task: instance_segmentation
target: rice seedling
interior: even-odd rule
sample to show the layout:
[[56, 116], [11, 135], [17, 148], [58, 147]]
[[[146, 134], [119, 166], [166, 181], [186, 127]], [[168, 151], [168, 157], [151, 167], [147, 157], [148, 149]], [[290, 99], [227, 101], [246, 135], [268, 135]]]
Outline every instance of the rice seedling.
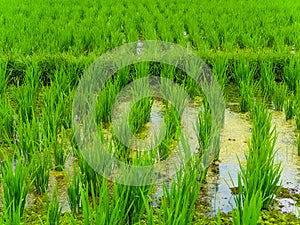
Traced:
[[[86, 185], [89, 190], [93, 190], [98, 191], [98, 185], [102, 184], [101, 183], [102, 178], [95, 170], [91, 165], [90, 162], [92, 161], [87, 162], [85, 158], [84, 159], [82, 155], [80, 155], [79, 160], [79, 166], [81, 173], [81, 179], [82, 183]], [[94, 157], [96, 160], [97, 158], [98, 157], [94, 155], [90, 157]]]
[[300, 79], [300, 66], [299, 62], [294, 60], [290, 60], [287, 64], [286, 63], [283, 69], [284, 77], [283, 77], [285, 82], [288, 86], [289, 90], [293, 92], [294, 94], [296, 91], [296, 86]]
[[284, 106], [285, 116], [286, 120], [289, 120], [293, 118], [294, 116], [294, 96], [293, 94], [287, 98]]
[[50, 174], [51, 164], [50, 157], [46, 151], [42, 153], [35, 153], [34, 157], [33, 155], [31, 177], [32, 177], [34, 186], [35, 186], [36, 191], [38, 194], [45, 193], [48, 187], [49, 180]]
[[234, 198], [237, 207], [233, 213], [233, 224], [256, 224], [257, 222], [262, 208], [268, 208], [278, 190], [277, 186], [279, 182], [281, 174], [281, 164], [274, 164], [275, 150], [275, 145], [276, 137], [275, 130], [271, 130], [271, 117], [264, 105], [261, 103], [256, 103], [251, 110], [253, 125], [251, 142], [249, 144], [249, 152], [246, 156], [247, 166], [244, 168], [239, 160], [240, 171], [238, 175], [238, 194]]
[[248, 112], [250, 109], [254, 101], [254, 76], [255, 72], [254, 68], [252, 68], [248, 62], [244, 60], [241, 60], [234, 68], [234, 77], [239, 87], [240, 92], [241, 100], [240, 104], [242, 113], [243, 112]]
[[203, 155], [204, 152], [209, 142], [209, 139], [212, 125], [212, 121], [210, 109], [209, 105], [207, 101], [208, 100], [204, 100], [203, 105], [203, 109], [200, 109], [196, 123], [196, 127], [195, 127], [199, 145], [200, 151], [203, 151], [201, 155]]
[[120, 200], [117, 195], [116, 186], [114, 183], [113, 196], [112, 198], [110, 194], [107, 181], [104, 178], [100, 186], [98, 200], [95, 195], [92, 195], [92, 205], [95, 207], [94, 212], [95, 224], [114, 225], [120, 224], [124, 224], [125, 217], [127, 216], [126, 213], [127, 208], [125, 208], [125, 204], [122, 205], [121, 201]]
[[17, 149], [19, 153], [27, 162], [31, 162], [32, 158], [35, 153], [36, 152], [40, 151], [41, 143], [40, 123], [38, 119], [33, 113], [31, 118], [30, 120], [27, 116], [25, 119], [21, 116], [18, 116], [16, 124], [17, 129], [16, 127], [17, 136], [16, 145], [12, 145], [12, 147]]
[[89, 190], [88, 185], [86, 185], [84, 190], [82, 186], [80, 186], [80, 193], [82, 206], [83, 218], [83, 224], [85, 225], [89, 225], [91, 222], [91, 208], [89, 202]]
[[4, 141], [12, 142], [15, 137], [16, 139], [15, 121], [14, 117], [15, 113], [8, 99], [4, 98], [6, 99], [0, 99], [0, 142], [6, 142]]
[[[200, 165], [200, 158], [196, 159], [192, 159], [186, 166], [184, 170], [179, 170], [176, 175], [176, 177], [171, 184], [169, 189], [165, 183], [163, 190], [164, 195], [160, 207], [160, 216], [161, 224], [191, 224], [192, 222], [195, 210], [195, 203], [200, 191], [200, 186], [204, 176], [203, 169]], [[186, 151], [190, 152], [189, 146], [185, 143], [183, 145]]]
[[119, 91], [119, 87], [114, 83], [110, 81], [109, 80], [101, 90], [101, 92], [98, 97], [96, 107], [96, 118], [97, 124], [102, 123], [100, 122], [107, 123], [111, 121], [111, 115], [112, 107], [114, 103], [116, 97]]
[[[238, 183], [239, 187], [239, 193], [236, 197], [235, 200], [237, 207], [235, 218], [236, 218], [237, 222], [243, 223], [243, 219], [247, 220], [250, 224], [251, 219], [255, 219], [259, 216], [257, 207], [261, 204], [261, 208], [267, 208], [272, 202], [274, 198], [274, 194], [276, 194], [278, 190], [277, 186], [279, 182], [281, 174], [281, 164], [275, 164], [274, 159], [276, 151], [274, 146], [275, 146], [276, 137], [275, 130], [271, 130], [271, 117], [264, 105], [261, 103], [256, 103], [251, 111], [253, 124], [251, 141], [249, 144], [249, 152], [246, 156], [247, 164], [245, 168], [240, 164], [240, 170]], [[245, 217], [243, 214], [246, 209], [251, 210], [246, 212]]]
[[298, 134], [298, 156], [300, 156], [300, 134]]
[[28, 85], [24, 85], [22, 86], [18, 86], [17, 89], [14, 93], [15, 100], [17, 103], [18, 108], [17, 109], [17, 114], [25, 121], [26, 119], [31, 120], [33, 116], [34, 112], [35, 100], [35, 89], [32, 87]]
[[8, 218], [11, 220], [20, 220], [20, 218], [23, 214], [24, 209], [27, 195], [31, 184], [28, 180], [29, 169], [20, 156], [15, 161], [8, 159], [4, 163], [1, 168], [1, 175], [2, 173], [1, 179], [3, 186], [3, 204], [4, 210], [7, 214]]
[[8, 70], [7, 72], [7, 62], [0, 62], [0, 95], [1, 99], [3, 97], [5, 92], [6, 92], [7, 86], [8, 86], [9, 74], [7, 74]]
[[254, 101], [254, 88], [252, 84], [248, 84], [243, 81], [241, 81], [240, 84], [241, 104], [240, 102], [241, 112], [248, 112], [250, 110], [252, 105]]
[[263, 61], [261, 65], [261, 73], [260, 80], [259, 80], [262, 90], [262, 94], [269, 99], [271, 98], [274, 92], [275, 77], [274, 68], [274, 67], [271, 61]]
[[238, 193], [235, 197], [234, 195], [234, 200], [237, 206], [237, 207], [233, 212], [233, 224], [236, 225], [248, 225], [257, 224], [260, 215], [263, 202], [262, 195], [261, 197], [261, 192], [257, 192], [252, 195], [248, 192], [247, 191], [246, 196], [243, 192], [243, 186], [241, 174], [239, 174], [238, 177]]
[[284, 84], [278, 84], [274, 86], [274, 92], [272, 97], [274, 106], [275, 106], [275, 110], [280, 111], [284, 110], [283, 109], [284, 102], [286, 101], [287, 91], [287, 86]]
[[47, 203], [47, 224], [52, 225], [56, 225], [60, 224], [61, 213], [62, 209], [58, 200], [57, 193], [57, 189], [55, 186], [53, 193], [52, 192], [51, 202], [47, 197], [46, 205]]
[[80, 189], [82, 185], [81, 180], [81, 175], [75, 170], [74, 169], [73, 179], [72, 177], [72, 182], [68, 188], [67, 187], [68, 200], [70, 207], [71, 211], [73, 214], [73, 215], [77, 214], [81, 212], [81, 194]]
[[65, 163], [69, 155], [68, 151], [67, 151], [65, 142], [66, 140], [66, 132], [64, 128], [62, 128], [60, 144], [59, 142], [56, 142], [52, 143], [52, 147], [54, 152], [54, 154], [55, 170], [60, 171], [62, 171], [64, 168]]
[[149, 122], [150, 115], [153, 102], [153, 97], [148, 97], [150, 98], [144, 98], [136, 102], [131, 109], [129, 115], [129, 125], [133, 134], [136, 134], [142, 131], [142, 129], [145, 124], [145, 123]]
[[224, 95], [225, 93], [225, 87], [228, 81], [227, 77], [228, 65], [228, 58], [226, 57], [222, 57], [218, 56], [220, 57], [216, 57], [213, 63], [212, 71], [214, 75], [216, 77], [223, 92]]

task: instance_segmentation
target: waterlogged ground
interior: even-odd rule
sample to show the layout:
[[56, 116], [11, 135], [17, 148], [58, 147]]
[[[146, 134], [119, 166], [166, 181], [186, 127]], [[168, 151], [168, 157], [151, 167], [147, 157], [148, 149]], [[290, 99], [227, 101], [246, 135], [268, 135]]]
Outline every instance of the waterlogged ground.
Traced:
[[[230, 213], [235, 206], [232, 194], [230, 188], [234, 188], [237, 183], [237, 175], [239, 168], [237, 157], [239, 158], [242, 164], [245, 164], [245, 154], [248, 149], [247, 143], [251, 136], [251, 121], [248, 113], [239, 113], [239, 106], [235, 95], [229, 95], [225, 115], [225, 121], [221, 136], [221, 148], [219, 160], [210, 167], [207, 176], [206, 183], [202, 185], [201, 194], [197, 202], [196, 209], [195, 223], [197, 223], [197, 218], [203, 219], [203, 215], [207, 216], [207, 224], [212, 223], [214, 217], [217, 213], [219, 208], [222, 213], [222, 219], [224, 224], [230, 223]], [[276, 155], [276, 162], [281, 162], [283, 170], [281, 180], [283, 188], [279, 195], [276, 198], [274, 205], [270, 210], [262, 212], [261, 220], [264, 220], [263, 224], [274, 224], [272, 223], [288, 224], [294, 220], [296, 225], [299, 221], [296, 217], [300, 218], [297, 208], [300, 204], [300, 158], [297, 154], [296, 126], [294, 120], [286, 121], [284, 112], [278, 112], [273, 110], [270, 105], [270, 112], [272, 115], [272, 124], [276, 127], [277, 136], [276, 147], [278, 151]], [[56, 185], [58, 196], [64, 217], [63, 221], [70, 221], [70, 211], [67, 194], [67, 187], [74, 170], [78, 166], [74, 156], [70, 155], [66, 164], [66, 171], [62, 172], [51, 171], [48, 192], [50, 197]], [[26, 220], [27, 224], [36, 224], [42, 217], [45, 198], [35, 194], [33, 187], [27, 198], [26, 209]], [[185, 125], [190, 134], [189, 141], [191, 148], [196, 150], [198, 144], [196, 136], [193, 133], [195, 129], [187, 124], [192, 124], [192, 120], [197, 113], [200, 101], [196, 100], [194, 104], [189, 104], [188, 109], [183, 116], [187, 122]], [[158, 101], [154, 101], [151, 114], [150, 123], [146, 124], [147, 129], [159, 129], [161, 123], [163, 119], [163, 107], [162, 103]], [[153, 195], [153, 207], [158, 206], [158, 198], [162, 195], [161, 187], [158, 187], [157, 193]], [[2, 193], [2, 187], [0, 184], [0, 190]]]

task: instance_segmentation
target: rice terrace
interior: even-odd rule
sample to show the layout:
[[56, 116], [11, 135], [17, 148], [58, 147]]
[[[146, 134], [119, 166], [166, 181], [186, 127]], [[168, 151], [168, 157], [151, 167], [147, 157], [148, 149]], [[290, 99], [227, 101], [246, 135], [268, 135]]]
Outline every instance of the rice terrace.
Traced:
[[0, 224], [50, 224], [94, 224], [117, 225], [160, 224], [164, 225], [215, 224], [253, 225], [258, 224], [300, 224], [300, 1], [294, 0], [279, 1], [237, 0], [138, 0], [107, 1], [77, 0], [0, 0]]

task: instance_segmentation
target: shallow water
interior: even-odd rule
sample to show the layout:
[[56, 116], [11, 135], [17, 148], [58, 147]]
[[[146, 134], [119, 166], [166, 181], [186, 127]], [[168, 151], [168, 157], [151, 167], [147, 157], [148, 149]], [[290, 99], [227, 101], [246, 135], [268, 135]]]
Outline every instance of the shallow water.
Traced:
[[[245, 159], [244, 155], [247, 151], [247, 142], [251, 136], [251, 123], [246, 114], [242, 114], [226, 109], [225, 116], [225, 125], [221, 135], [221, 142], [220, 161], [217, 166], [218, 168], [213, 171], [210, 167], [207, 179], [207, 184], [205, 184], [205, 196], [200, 196], [205, 199], [206, 199], [213, 211], [211, 214], [216, 215], [219, 207], [222, 212], [229, 213], [235, 205], [231, 192], [228, 186], [232, 187], [237, 185], [237, 176], [239, 169], [237, 158], [238, 157], [243, 165], [245, 163]], [[281, 180], [283, 187], [293, 190], [295, 192], [300, 192], [300, 158], [297, 154], [296, 132], [296, 127], [293, 121], [286, 121], [284, 112], [279, 112], [271, 110], [272, 118], [272, 123], [276, 128], [277, 133], [276, 148], [278, 151], [275, 158], [276, 163], [281, 162], [283, 170], [282, 173]], [[298, 215], [298, 212], [293, 199], [278, 199], [281, 213], [287, 213], [292, 212]], [[232, 183], [229, 174], [230, 174], [234, 182], [234, 186]]]
[[[235, 102], [236, 98], [230, 98], [234, 100], [226, 105], [224, 126], [221, 133], [221, 148], [219, 158], [219, 162], [214, 166], [209, 168], [207, 178], [207, 183], [203, 185], [203, 189], [202, 193], [199, 197], [200, 201], [205, 201], [213, 211], [209, 214], [216, 215], [219, 207], [222, 212], [230, 212], [234, 206], [233, 198], [229, 187], [237, 186], [237, 175], [239, 171], [239, 167], [237, 157], [239, 158], [242, 164], [245, 164], [245, 154], [248, 149], [247, 143], [251, 136], [251, 122], [249, 118], [249, 114], [243, 114], [238, 112], [239, 105]], [[276, 127], [277, 135], [276, 147], [278, 151], [276, 155], [276, 162], [282, 162], [283, 171], [281, 180], [283, 187], [289, 188], [300, 194], [300, 158], [297, 154], [296, 126], [294, 120], [286, 121], [284, 112], [279, 112], [269, 109], [272, 116], [272, 124]], [[66, 172], [59, 172], [51, 171], [48, 192], [50, 197], [56, 184], [58, 197], [63, 213], [70, 211], [67, 194], [68, 181], [67, 172], [72, 176], [73, 170], [78, 167], [75, 158], [72, 156], [67, 159]], [[196, 150], [198, 145], [198, 141], [194, 133], [194, 119], [198, 112], [200, 105], [196, 103], [194, 104], [189, 104], [188, 109], [183, 116], [187, 122], [183, 125], [189, 134], [189, 142], [192, 149]], [[153, 129], [158, 130], [163, 119], [162, 104], [158, 101], [154, 101], [150, 118], [150, 123], [145, 125], [149, 130]], [[298, 216], [294, 200], [288, 198], [286, 199], [278, 199], [279, 207], [282, 213], [294, 212]], [[27, 197], [26, 207], [34, 207], [39, 198], [32, 190]], [[156, 194], [156, 199], [163, 193], [159, 187]], [[232, 177], [234, 184], [232, 184], [230, 176]], [[158, 204], [153, 202], [154, 206]], [[0, 184], [0, 192], [2, 188]]]

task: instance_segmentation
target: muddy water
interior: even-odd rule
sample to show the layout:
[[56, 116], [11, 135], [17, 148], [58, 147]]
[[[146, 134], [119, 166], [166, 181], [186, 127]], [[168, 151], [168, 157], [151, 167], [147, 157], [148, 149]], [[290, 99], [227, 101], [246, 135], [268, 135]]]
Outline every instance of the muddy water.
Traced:
[[[235, 102], [227, 104], [227, 108], [225, 112], [225, 123], [221, 135], [221, 148], [219, 161], [216, 166], [210, 168], [207, 177], [207, 183], [204, 184], [202, 193], [199, 199], [207, 204], [211, 210], [210, 214], [215, 215], [219, 207], [222, 212], [230, 212], [235, 205], [229, 187], [234, 187], [237, 183], [237, 175], [239, 168], [237, 157], [239, 158], [242, 164], [246, 164], [244, 155], [248, 149], [247, 142], [251, 136], [251, 122], [248, 114], [237, 113], [238, 106]], [[281, 180], [284, 187], [300, 192], [300, 157], [297, 156], [297, 151], [296, 130], [295, 121], [286, 121], [284, 112], [277, 112], [270, 109], [272, 116], [272, 124], [276, 127], [277, 135], [276, 147], [278, 151], [276, 155], [276, 162], [282, 162], [283, 171]], [[66, 172], [51, 172], [48, 190], [49, 196], [53, 192], [54, 186], [57, 186], [59, 200], [62, 207], [62, 213], [70, 211], [67, 195], [68, 178], [65, 173], [72, 174], [77, 165], [76, 161], [73, 157], [69, 157], [66, 166]], [[189, 140], [192, 149], [196, 149], [198, 144], [197, 139], [193, 132], [193, 119], [198, 112], [200, 106], [191, 104], [188, 107], [187, 114], [182, 115], [188, 122], [185, 126], [190, 133]], [[162, 106], [159, 102], [155, 102], [152, 108], [150, 122], [147, 126], [158, 130], [163, 119]], [[285, 199], [278, 199], [280, 209], [283, 213], [292, 212], [297, 215], [295, 203], [292, 199], [287, 198]], [[39, 201], [40, 196], [36, 195], [31, 191], [27, 198], [27, 207], [38, 212], [37, 203]], [[161, 196], [161, 190], [158, 190], [156, 197]], [[230, 183], [232, 178], [234, 184]]]
[[[250, 120], [246, 114], [241, 114], [227, 109], [225, 113], [225, 125], [221, 135], [221, 144], [220, 159], [217, 168], [210, 168], [207, 180], [207, 184], [204, 186], [204, 190], [205, 195], [201, 196], [205, 202], [209, 203], [212, 210], [211, 214], [216, 215], [218, 208], [225, 213], [230, 212], [235, 205], [231, 192], [228, 186], [232, 187], [237, 185], [237, 176], [239, 169], [237, 158], [238, 157], [243, 165], [245, 163], [245, 159], [244, 155], [247, 151], [247, 142], [251, 136], [251, 124]], [[300, 158], [297, 154], [296, 127], [294, 121], [286, 121], [284, 113], [271, 110], [272, 118], [272, 123], [276, 128], [277, 133], [276, 148], [278, 151], [275, 160], [277, 163], [281, 161], [283, 170], [281, 180], [283, 187], [287, 188], [295, 192], [300, 192]], [[298, 213], [294, 199], [285, 198], [287, 199], [277, 199], [281, 213], [287, 213], [292, 212], [298, 215]], [[230, 176], [232, 177], [234, 184], [232, 184]]]

